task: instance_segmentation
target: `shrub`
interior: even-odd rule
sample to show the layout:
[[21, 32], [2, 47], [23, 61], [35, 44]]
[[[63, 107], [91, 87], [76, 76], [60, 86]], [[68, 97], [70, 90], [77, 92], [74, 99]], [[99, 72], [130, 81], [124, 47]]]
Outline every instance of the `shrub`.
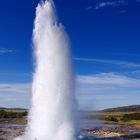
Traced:
[[117, 117], [113, 116], [109, 116], [105, 117], [106, 122], [107, 121], [118, 122], [118, 121]]
[[0, 110], [0, 119], [4, 119], [15, 118], [21, 118], [25, 116], [27, 116], [27, 112], [26, 111], [24, 112], [19, 113], [13, 112], [7, 112], [4, 110]]
[[140, 113], [133, 113], [131, 114], [124, 114], [121, 120], [125, 121], [136, 120], [140, 120]]

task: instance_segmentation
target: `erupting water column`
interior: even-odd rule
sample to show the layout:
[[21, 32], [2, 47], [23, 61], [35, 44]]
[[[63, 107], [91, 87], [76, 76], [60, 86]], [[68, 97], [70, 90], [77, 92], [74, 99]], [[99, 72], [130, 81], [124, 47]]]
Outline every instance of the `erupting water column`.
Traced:
[[74, 123], [75, 115], [75, 111], [76, 103], [75, 105], [74, 84], [74, 79], [73, 75], [71, 58], [68, 38], [66, 34], [62, 25], [58, 23], [54, 4], [52, 0], [46, 0], [45, 2], [41, 2], [38, 6], [36, 10], [35, 29], [34, 27], [33, 36], [34, 50], [36, 62], [36, 68], [32, 88], [33, 97], [32, 98], [32, 107], [29, 116], [29, 121], [27, 129], [24, 135], [15, 139], [18, 140], [76, 140], [75, 133], [76, 131]]

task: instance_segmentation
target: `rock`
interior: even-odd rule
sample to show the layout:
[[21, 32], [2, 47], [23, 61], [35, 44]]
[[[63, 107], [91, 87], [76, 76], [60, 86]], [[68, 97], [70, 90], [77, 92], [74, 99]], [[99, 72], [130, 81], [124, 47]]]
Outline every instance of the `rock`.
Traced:
[[13, 138], [23, 134], [24, 130], [25, 129], [19, 128], [0, 128], [0, 140], [13, 140]]

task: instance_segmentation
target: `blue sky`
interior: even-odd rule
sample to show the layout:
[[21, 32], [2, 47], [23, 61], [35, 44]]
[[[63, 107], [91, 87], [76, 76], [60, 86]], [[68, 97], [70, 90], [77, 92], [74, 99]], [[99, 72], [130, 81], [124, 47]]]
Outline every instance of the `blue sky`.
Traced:
[[[80, 109], [101, 109], [105, 108], [125, 105], [138, 104], [140, 103], [140, 0], [70, 0], [54, 0], [58, 12], [59, 18], [69, 35], [71, 40], [71, 45], [77, 84], [76, 89], [76, 93]], [[9, 107], [22, 107], [26, 108], [29, 107], [30, 102], [33, 67], [32, 52], [32, 31], [35, 14], [35, 8], [39, 0], [9, 0], [0, 2], [0, 80], [0, 106]]]

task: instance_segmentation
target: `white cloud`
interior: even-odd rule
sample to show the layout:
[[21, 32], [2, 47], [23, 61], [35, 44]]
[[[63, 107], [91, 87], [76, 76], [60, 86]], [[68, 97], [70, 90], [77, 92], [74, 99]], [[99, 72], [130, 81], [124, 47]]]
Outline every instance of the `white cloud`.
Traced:
[[119, 5], [118, 4], [112, 1], [113, 2], [102, 2], [97, 5], [95, 9], [98, 9], [106, 7], [111, 6], [115, 7]]
[[12, 53], [14, 51], [12, 49], [2, 48], [0, 48], [0, 55], [8, 53]]
[[102, 59], [87, 58], [74, 58], [74, 60], [86, 62], [100, 63], [109, 64], [116, 65], [120, 65], [124, 67], [136, 67], [137, 68], [138, 67], [139, 69], [140, 65], [140, 64], [131, 62], [116, 60]]
[[16, 84], [17, 83], [13, 84], [0, 84], [0, 93], [5, 92], [10, 92], [8, 91], [13, 92], [22, 92], [29, 91], [31, 87], [31, 84], [26, 83], [24, 84], [18, 84], [20, 83]]
[[102, 2], [97, 3], [96, 8], [95, 6], [96, 11], [98, 9], [102, 9], [108, 7], [117, 7], [121, 5], [124, 5], [125, 3], [125, 1], [123, 0], [118, 0], [114, 1], [110, 1]]
[[140, 83], [140, 79], [138, 79], [126, 76], [113, 73], [99, 73], [101, 74], [90, 75], [84, 76], [82, 75], [78, 76], [78, 83], [87, 84], [98, 86], [106, 86], [113, 87], [111, 86], [119, 87], [117, 86], [124, 87], [137, 87], [139, 88]]
[[136, 78], [140, 79], [140, 69], [136, 69], [138, 70], [134, 70], [132, 71], [126, 72], [126, 74]]
[[114, 73], [98, 73], [100, 74], [90, 75], [79, 75], [77, 78], [77, 90], [76, 88], [77, 97], [79, 100], [80, 107], [83, 109], [93, 109], [96, 108], [101, 109], [105, 108], [118, 106], [135, 104], [139, 104], [140, 103], [138, 97], [140, 97], [140, 79], [134, 78], [127, 76]]
[[19, 73], [11, 71], [7, 72], [0, 72], [0, 76], [4, 76], [15, 77], [15, 76], [18, 77], [16, 76], [23, 77], [21, 76], [28, 77], [32, 76], [32, 73]]
[[1, 83], [0, 86], [0, 107], [17, 107], [28, 108], [30, 106], [31, 88], [31, 84], [25, 83], [24, 85], [24, 83], [7, 84]]
[[[77, 82], [76, 89], [77, 98], [79, 103], [79, 108], [82, 109], [95, 109], [96, 107], [99, 109], [117, 106], [132, 104], [137, 104], [139, 103], [140, 89], [140, 79], [118, 74], [116, 73], [111, 72], [109, 73], [102, 73], [91, 75], [78, 75], [76, 79]], [[31, 94], [31, 83], [3, 84], [1, 82], [0, 87], [0, 107], [4, 106], [5, 107], [18, 107], [27, 108], [30, 106]]]
[[136, 0], [136, 2], [140, 2], [140, 0]]
[[88, 6], [88, 8], [87, 6], [85, 10], [87, 10], [88, 11], [93, 9], [93, 7], [92, 6]]
[[131, 72], [133, 74], [139, 74], [140, 77], [140, 70], [136, 70]]

